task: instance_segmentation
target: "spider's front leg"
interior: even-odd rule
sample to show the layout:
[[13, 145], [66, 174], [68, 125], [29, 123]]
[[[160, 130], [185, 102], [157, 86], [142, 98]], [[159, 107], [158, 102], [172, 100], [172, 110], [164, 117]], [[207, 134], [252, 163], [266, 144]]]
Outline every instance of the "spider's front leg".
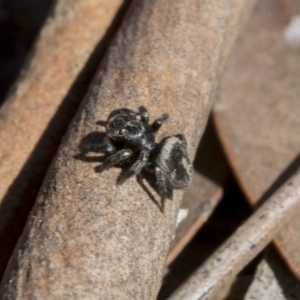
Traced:
[[141, 119], [144, 123], [148, 124], [149, 122], [149, 113], [147, 109], [145, 107], [141, 106], [139, 108], [139, 113], [141, 117]]
[[153, 134], [156, 134], [162, 125], [166, 123], [168, 119], [168, 115], [167, 114], [163, 114], [163, 115], [155, 120], [151, 126], [151, 127]]
[[125, 174], [119, 179], [119, 183], [122, 183], [127, 179], [132, 176], [139, 174], [144, 167], [148, 164], [149, 154], [149, 150], [147, 149], [143, 149], [139, 154], [138, 158]]
[[103, 163], [103, 164], [98, 167], [96, 167], [96, 171], [98, 172], [102, 172], [102, 171], [120, 163], [126, 160], [131, 156], [133, 155], [132, 150], [128, 149], [123, 149], [107, 157]]

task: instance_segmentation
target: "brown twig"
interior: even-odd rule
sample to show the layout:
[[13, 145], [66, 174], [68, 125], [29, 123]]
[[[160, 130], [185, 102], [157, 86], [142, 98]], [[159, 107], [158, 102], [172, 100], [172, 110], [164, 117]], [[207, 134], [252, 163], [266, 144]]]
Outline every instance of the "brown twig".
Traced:
[[7, 263], [21, 233], [50, 163], [56, 152], [60, 143], [62, 135], [66, 132], [67, 128], [86, 92], [89, 83], [93, 77], [105, 48], [104, 36], [108, 37], [114, 30], [107, 30], [121, 4], [121, 0], [98, 1], [90, 0], [58, 0], [39, 37], [30, 60], [16, 84], [14, 90], [1, 108], [0, 115], [0, 245], [0, 281]]
[[297, 171], [295, 175], [276, 193], [272, 196], [255, 212], [253, 216], [234, 233], [206, 262], [190, 277], [186, 283], [168, 299], [173, 300], [177, 299], [196, 300], [212, 299], [213, 295], [225, 285], [228, 281], [232, 280], [243, 267], [253, 258], [275, 237], [278, 232], [291, 218], [300, 208], [300, 171]]
[[[65, 138], [48, 174], [31, 215], [5, 274], [0, 293], [3, 299], [45, 298], [50, 299], [155, 299], [159, 289], [182, 195], [180, 191], [175, 191], [172, 201], [167, 200], [163, 214], [133, 177], [120, 186], [116, 185], [116, 179], [120, 170], [113, 168], [100, 175], [93, 171], [97, 164], [77, 159], [80, 141], [92, 131], [102, 131], [96, 124], [98, 120], [105, 120], [112, 110], [123, 107], [136, 110], [141, 104], [149, 109], [152, 119], [166, 112], [170, 114], [170, 122], [160, 131], [167, 135], [183, 132], [187, 138], [190, 155], [194, 153], [206, 123], [212, 105], [211, 94], [228, 52], [236, 37], [242, 21], [255, 1], [180, 0], [169, 3], [163, 0], [141, 0], [132, 7], [107, 55], [92, 85], [84, 103]], [[152, 189], [153, 196], [160, 201]]]

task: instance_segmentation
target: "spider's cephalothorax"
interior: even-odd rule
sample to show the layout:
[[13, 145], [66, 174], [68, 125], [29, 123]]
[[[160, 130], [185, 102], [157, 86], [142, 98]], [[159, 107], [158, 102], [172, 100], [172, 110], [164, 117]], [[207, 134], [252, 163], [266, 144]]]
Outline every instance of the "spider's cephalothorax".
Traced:
[[159, 190], [162, 196], [166, 196], [169, 189], [184, 189], [188, 187], [190, 183], [192, 175], [192, 167], [188, 156], [185, 137], [182, 135], [173, 136], [166, 138], [158, 144], [155, 143], [155, 136], [160, 127], [167, 121], [168, 115], [164, 114], [149, 125], [149, 113], [144, 107], [140, 107], [138, 113], [128, 109], [119, 109], [112, 112], [109, 116], [106, 125], [106, 136], [104, 144], [98, 146], [108, 155], [101, 166], [102, 170], [136, 158], [123, 177], [123, 181], [129, 177], [140, 173], [143, 168], [148, 171], [152, 170], [155, 174]]

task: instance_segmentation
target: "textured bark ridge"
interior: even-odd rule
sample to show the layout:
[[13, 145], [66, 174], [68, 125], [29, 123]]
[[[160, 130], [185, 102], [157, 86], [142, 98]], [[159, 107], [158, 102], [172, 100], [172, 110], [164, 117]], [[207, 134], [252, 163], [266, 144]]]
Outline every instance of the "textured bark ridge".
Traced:
[[94, 167], [100, 164], [95, 156], [78, 159], [79, 150], [78, 145], [91, 133], [98, 137], [103, 129], [95, 123], [100, 120], [105, 120], [112, 110], [123, 107], [136, 110], [141, 104], [149, 109], [151, 120], [167, 112], [171, 121], [160, 130], [158, 138], [182, 132], [187, 137], [189, 153], [193, 157], [197, 145], [202, 134], [212, 105], [210, 96], [229, 50], [235, 40], [243, 19], [255, 1], [212, 1], [178, 0], [171, 3], [161, 0], [147, 0], [134, 3], [94, 80], [83, 104], [71, 126], [50, 169], [19, 243], [15, 251], [5, 275], [0, 293], [3, 299], [155, 299], [160, 287], [167, 254], [175, 228], [176, 219], [182, 196], [182, 191], [174, 191], [172, 200], [167, 200], [163, 214], [158, 207], [160, 199], [155, 191], [146, 182], [144, 187], [133, 178], [120, 185], [116, 185], [116, 179], [121, 169], [113, 168], [101, 174], [95, 172]]

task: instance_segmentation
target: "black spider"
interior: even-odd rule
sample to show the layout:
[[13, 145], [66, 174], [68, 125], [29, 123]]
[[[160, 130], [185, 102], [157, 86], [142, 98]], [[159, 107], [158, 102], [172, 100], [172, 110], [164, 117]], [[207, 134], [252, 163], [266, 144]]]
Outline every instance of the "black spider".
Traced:
[[138, 113], [125, 108], [116, 110], [110, 114], [106, 123], [106, 136], [103, 143], [96, 145], [98, 149], [106, 154], [106, 158], [100, 168], [100, 172], [113, 166], [127, 162], [133, 163], [131, 165], [122, 177], [122, 182], [131, 176], [141, 173], [142, 169], [155, 174], [159, 191], [162, 197], [166, 197], [169, 189], [185, 189], [189, 186], [192, 175], [192, 167], [188, 157], [186, 140], [184, 136], [180, 134], [163, 139], [159, 144], [155, 143], [155, 136], [160, 127], [168, 120], [168, 115], [164, 114], [153, 122], [150, 126], [149, 121], [149, 114], [145, 107], [140, 107]]

